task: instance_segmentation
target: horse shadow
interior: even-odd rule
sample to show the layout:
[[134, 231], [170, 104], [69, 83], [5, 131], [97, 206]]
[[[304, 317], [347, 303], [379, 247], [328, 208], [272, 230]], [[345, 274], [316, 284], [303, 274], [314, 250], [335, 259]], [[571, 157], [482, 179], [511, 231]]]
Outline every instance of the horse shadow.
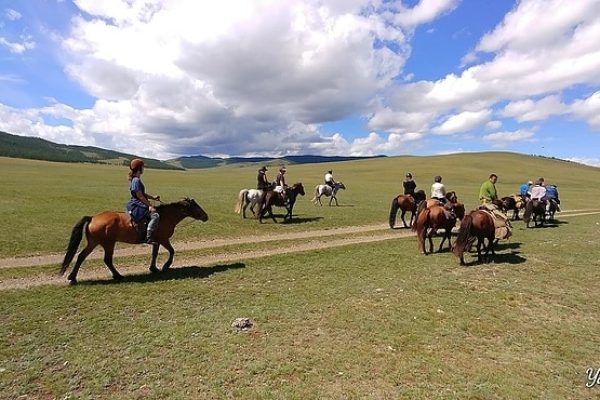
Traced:
[[79, 285], [86, 285], [90, 286], [101, 285], [108, 285], [124, 283], [151, 283], [161, 281], [191, 279], [204, 279], [216, 273], [224, 272], [230, 269], [236, 269], [245, 268], [245, 263], [232, 263], [234, 264], [216, 265], [210, 267], [192, 266], [177, 267], [169, 269], [165, 272], [153, 273], [146, 272], [129, 275], [124, 275], [123, 279], [118, 281], [111, 278], [79, 282]]
[[315, 217], [297, 217], [297, 216], [289, 220], [283, 222], [281, 223], [290, 224], [300, 224], [314, 222], [318, 221], [323, 219], [324, 218], [319, 216]]
[[[521, 246], [521, 242], [507, 242], [503, 243], [498, 243], [494, 248], [496, 253], [492, 260], [488, 263], [480, 263], [476, 258], [472, 261], [464, 264], [466, 266], [477, 266], [489, 264], [508, 264], [515, 265], [524, 263], [528, 260], [525, 257], [521, 256], [519, 250]], [[497, 251], [502, 251], [505, 250], [510, 250], [510, 252], [504, 252], [500, 253]]]

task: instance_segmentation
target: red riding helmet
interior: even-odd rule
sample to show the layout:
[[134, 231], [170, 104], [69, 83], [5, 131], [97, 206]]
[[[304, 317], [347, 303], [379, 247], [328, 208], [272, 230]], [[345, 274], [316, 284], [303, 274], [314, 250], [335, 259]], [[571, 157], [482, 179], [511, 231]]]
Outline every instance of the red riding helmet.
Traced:
[[138, 170], [145, 166], [143, 160], [139, 159], [132, 159], [130, 163], [130, 169], [133, 170]]

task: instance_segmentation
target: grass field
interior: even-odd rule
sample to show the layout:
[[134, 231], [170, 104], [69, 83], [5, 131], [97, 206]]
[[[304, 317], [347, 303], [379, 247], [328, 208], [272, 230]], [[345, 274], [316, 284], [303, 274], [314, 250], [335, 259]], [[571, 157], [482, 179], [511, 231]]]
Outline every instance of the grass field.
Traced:
[[[0, 398], [72, 398], [127, 399], [139, 398], [362, 399], [449, 399], [574, 399], [599, 398], [600, 387], [585, 388], [587, 368], [600, 368], [599, 320], [595, 312], [599, 277], [600, 214], [565, 217], [556, 226], [528, 230], [518, 221], [511, 241], [501, 243], [495, 263], [463, 268], [452, 254], [418, 255], [414, 237], [208, 265], [193, 264], [195, 252], [177, 254], [182, 263], [164, 277], [137, 272], [119, 284], [113, 283], [107, 270], [104, 279], [83, 281], [76, 287], [52, 285], [0, 291]], [[349, 187], [338, 196], [343, 207], [313, 207], [308, 193], [297, 205], [298, 223], [281, 225], [241, 219], [232, 212], [238, 189], [253, 186], [256, 167], [224, 168], [194, 172], [147, 171], [143, 179], [151, 192], [173, 200], [188, 195], [195, 197], [211, 216], [206, 224], [184, 222], [174, 238], [182, 241], [284, 232], [386, 223], [391, 198], [398, 193], [404, 172], [411, 170], [421, 188], [429, 187], [433, 175], [440, 173], [449, 190], [456, 190], [469, 209], [476, 205], [477, 189], [491, 171], [498, 173], [500, 194], [513, 193], [521, 182], [541, 175], [558, 184], [565, 210], [593, 209], [600, 192], [589, 183], [598, 181], [600, 170], [558, 161], [501, 153], [419, 158], [404, 157], [332, 164], [335, 175]], [[126, 170], [106, 166], [72, 165], [1, 159], [3, 192], [0, 196], [0, 210], [7, 220], [1, 237], [2, 257], [62, 252], [73, 223], [83, 215], [106, 209], [120, 209], [127, 199]], [[288, 166], [288, 177], [312, 187], [320, 182], [325, 165]], [[0, 271], [0, 281], [16, 276], [33, 278], [54, 273], [57, 266], [10, 268]], [[229, 326], [236, 317], [251, 317], [256, 325], [249, 331], [239, 333]], [[120, 258], [121, 264], [147, 263], [147, 256]], [[99, 260], [86, 263], [83, 268], [103, 269]], [[259, 249], [288, 244], [275, 242], [255, 245]], [[236, 251], [234, 245], [221, 251]]]

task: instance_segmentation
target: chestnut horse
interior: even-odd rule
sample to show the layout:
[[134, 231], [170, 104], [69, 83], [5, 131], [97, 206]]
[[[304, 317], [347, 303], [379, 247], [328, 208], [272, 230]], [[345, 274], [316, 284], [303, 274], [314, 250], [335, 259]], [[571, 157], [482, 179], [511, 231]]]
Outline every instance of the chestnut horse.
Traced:
[[[420, 214], [423, 209], [431, 207], [435, 205], [444, 205], [439, 200], [432, 198], [430, 198], [425, 201], [418, 204], [416, 215]], [[451, 191], [446, 193], [445, 197], [448, 203], [457, 203], [457, 197], [455, 191]]]
[[[389, 224], [390, 228], [394, 228], [396, 221], [398, 209], [402, 210], [401, 217], [403, 224], [404, 228], [408, 228], [408, 227], [413, 225], [414, 218], [417, 210], [417, 206], [426, 199], [425, 191], [421, 190], [415, 192], [415, 196], [407, 195], [403, 194], [399, 195], [392, 200], [390, 212], [389, 217]], [[409, 225], [407, 225], [404, 218], [407, 211], [411, 211], [411, 216]]]
[[[113, 265], [113, 255], [116, 242], [122, 242], [134, 244], [139, 243], [138, 232], [131, 222], [130, 216], [124, 212], [106, 211], [92, 216], [84, 216], [73, 228], [67, 251], [63, 260], [60, 275], [64, 274], [73, 259], [85, 232], [87, 245], [79, 254], [74, 267], [68, 278], [71, 284], [77, 283], [77, 275], [81, 265], [89, 254], [99, 245], [104, 249], [104, 262], [111, 272], [114, 279], [119, 280], [123, 278]], [[174, 256], [174, 249], [169, 240], [173, 234], [176, 225], [187, 216], [205, 222], [209, 219], [205, 211], [198, 205], [194, 199], [186, 198], [181, 201], [169, 204], [163, 204], [155, 207], [160, 216], [160, 221], [155, 234], [156, 243], [152, 245], [152, 258], [149, 270], [157, 273], [156, 261], [160, 245], [167, 249], [170, 256], [162, 268], [163, 272], [171, 266]]]
[[296, 183], [290, 187], [286, 188], [286, 192], [287, 202], [284, 202], [279, 194], [274, 191], [266, 191], [261, 198], [261, 205], [258, 217], [260, 223], [263, 223], [262, 219], [268, 213], [275, 223], [276, 221], [272, 211], [272, 206], [277, 206], [286, 208], [287, 212], [284, 218], [284, 222], [288, 220], [291, 221], [292, 217], [292, 211], [298, 195], [304, 196], [305, 192], [302, 183]]
[[432, 238], [438, 229], [444, 229], [445, 232], [437, 252], [441, 252], [444, 242], [448, 239], [448, 248], [451, 249], [451, 232], [456, 223], [457, 219], [463, 219], [465, 212], [464, 205], [460, 203], [453, 203], [451, 209], [454, 215], [451, 215], [447, 209], [440, 205], [436, 205], [423, 209], [417, 216], [417, 220], [411, 229], [417, 233], [418, 246], [423, 254], [428, 255], [425, 246], [425, 239], [429, 239], [429, 252], [433, 253], [433, 243]]
[[[478, 263], [488, 259], [488, 255], [491, 251], [492, 258], [495, 254], [494, 247], [498, 241], [495, 237], [495, 226], [493, 217], [488, 212], [481, 210], [474, 210], [465, 216], [461, 223], [457, 237], [452, 251], [460, 260], [460, 265], [465, 265], [464, 258], [464, 253], [470, 249], [475, 240], [477, 240], [477, 249]], [[482, 246], [485, 246], [485, 253], [482, 257]], [[485, 239], [489, 240], [486, 247], [484, 243]]]

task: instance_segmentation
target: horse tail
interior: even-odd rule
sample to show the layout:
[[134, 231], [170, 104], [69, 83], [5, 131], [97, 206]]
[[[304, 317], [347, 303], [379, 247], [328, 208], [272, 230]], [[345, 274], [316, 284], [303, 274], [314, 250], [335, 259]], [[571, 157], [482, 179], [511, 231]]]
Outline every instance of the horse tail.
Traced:
[[238, 195], [238, 200], [234, 210], [235, 213], [239, 214], [241, 211], [244, 204], [245, 199], [248, 192], [248, 189], [241, 189]]
[[527, 224], [530, 222], [533, 211], [533, 200], [531, 200], [525, 204], [525, 210], [523, 216], [523, 221]]
[[473, 217], [469, 214], [464, 217], [461, 223], [454, 246], [452, 251], [456, 256], [460, 258], [464, 253], [471, 245], [471, 241], [470, 239], [471, 235], [471, 231], [473, 223]]
[[417, 217], [426, 207], [427, 201], [426, 199], [421, 201], [420, 201], [417, 207], [416, 213]]
[[66, 270], [72, 261], [82, 239], [84, 230], [87, 225], [92, 220], [92, 216], [85, 216], [73, 227], [72, 232], [65, 256], [60, 271], [60, 275], [64, 275]]
[[417, 244], [420, 249], [427, 230], [427, 221], [429, 217], [430, 209], [426, 209], [418, 215], [416, 220], [411, 228], [412, 232], [416, 232], [417, 240]]
[[316, 203], [318, 194], [319, 194], [319, 185], [318, 185], [316, 186], [315, 187], [315, 194], [313, 198], [311, 199], [311, 203], [312, 202]]
[[417, 222], [419, 221], [422, 214], [426, 216], [425, 214], [429, 214], [425, 212], [429, 210], [429, 209], [423, 206], [423, 203], [426, 203], [426, 201], [424, 201], [420, 203], [416, 213], [416, 218], [411, 229], [414, 232], [418, 232], [417, 229]]
[[395, 224], [397, 214], [399, 207], [399, 206], [397, 198], [396, 196], [392, 201], [389, 217], [389, 225], [392, 230]]

